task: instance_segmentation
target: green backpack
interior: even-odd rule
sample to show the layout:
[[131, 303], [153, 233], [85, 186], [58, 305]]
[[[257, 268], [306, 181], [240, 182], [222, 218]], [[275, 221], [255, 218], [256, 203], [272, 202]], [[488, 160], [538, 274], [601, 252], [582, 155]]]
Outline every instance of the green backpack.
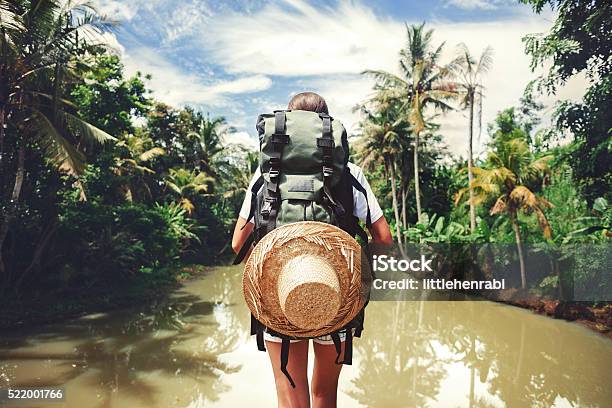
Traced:
[[[359, 236], [367, 249], [368, 236], [353, 213], [353, 188], [364, 195], [367, 203], [367, 194], [364, 188], [350, 172], [348, 165], [349, 149], [347, 134], [344, 125], [327, 114], [298, 110], [280, 110], [270, 114], [259, 115], [256, 126], [260, 143], [259, 166], [262, 175], [251, 187], [251, 207], [247, 222], [254, 220], [255, 228], [237, 255], [234, 264], [238, 264], [243, 260], [252, 244], [256, 243], [274, 228], [285, 224], [302, 221], [316, 221], [334, 224], [354, 237]], [[354, 319], [338, 331], [329, 333], [337, 351], [336, 364], [352, 364], [352, 329], [355, 329], [355, 336], [359, 338], [363, 329], [364, 314], [363, 308]], [[266, 327], [251, 314], [251, 334], [256, 335], [258, 350], [265, 351], [263, 336], [264, 330], [282, 339], [281, 354], [281, 369], [295, 388], [294, 383], [286, 369], [290, 339], [300, 339], [278, 333]], [[347, 334], [343, 359], [339, 362], [341, 347], [339, 335], [342, 331]], [[366, 228], [371, 226], [369, 205], [366, 220]]]

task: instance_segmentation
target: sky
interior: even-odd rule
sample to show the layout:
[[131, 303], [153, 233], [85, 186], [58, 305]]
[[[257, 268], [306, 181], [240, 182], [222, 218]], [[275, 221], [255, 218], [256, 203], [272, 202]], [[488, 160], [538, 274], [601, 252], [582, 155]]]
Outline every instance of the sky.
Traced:
[[[147, 84], [156, 99], [177, 107], [189, 105], [210, 114], [223, 116], [237, 131], [228, 138], [234, 142], [256, 147], [255, 121], [258, 114], [285, 107], [292, 95], [304, 91], [318, 92], [327, 100], [332, 116], [344, 123], [350, 134], [355, 132], [359, 117], [352, 108], [372, 95], [373, 80], [360, 74], [364, 69], [380, 69], [398, 73], [398, 52], [406, 43], [406, 24], [426, 22], [426, 27], [434, 29], [434, 45], [446, 42], [441, 62], [449, 61], [455, 54], [457, 45], [463, 41], [475, 56], [489, 45], [493, 48], [493, 67], [484, 78], [483, 124], [492, 121], [498, 111], [517, 104], [527, 83], [542, 72], [531, 72], [521, 39], [526, 34], [548, 32], [554, 21], [554, 14], [548, 9], [538, 16], [528, 7], [515, 0], [340, 1], [298, 0], [237, 0], [223, 1], [201, 0], [95, 0], [98, 11], [119, 23], [114, 32], [106, 37], [123, 59], [127, 74], [132, 75], [139, 71], [153, 76]], [[440, 119], [442, 133], [451, 153], [466, 156], [468, 124], [466, 112], [457, 110]], [[543, 125], [547, 124], [555, 101], [561, 99], [578, 100], [584, 92], [584, 78], [575, 78], [553, 97], [541, 98], [546, 105]], [[477, 144], [475, 153], [482, 152], [486, 137], [486, 126]]]

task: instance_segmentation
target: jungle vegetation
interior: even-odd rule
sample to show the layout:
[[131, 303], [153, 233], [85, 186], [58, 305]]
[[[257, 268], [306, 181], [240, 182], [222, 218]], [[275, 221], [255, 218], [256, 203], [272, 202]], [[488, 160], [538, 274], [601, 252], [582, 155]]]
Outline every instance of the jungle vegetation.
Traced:
[[[114, 26], [86, 3], [45, 0], [0, 0], [0, 296], [34, 294], [42, 291], [117, 286], [141, 280], [155, 283], [172, 281], [184, 265], [223, 263], [231, 256], [230, 234], [257, 160], [257, 154], [227, 141], [234, 130], [223, 119], [189, 107], [172, 107], [154, 98], [147, 86], [147, 73], [126, 76], [120, 57], [103, 43], [100, 35]], [[355, 107], [361, 112], [360, 131], [351, 137], [352, 159], [365, 168], [400, 248], [410, 243], [499, 243], [516, 245], [520, 285], [554, 291], [560, 288], [558, 268], [533, 277], [525, 267], [524, 245], [542, 246], [562, 264], [559, 246], [574, 243], [609, 243], [611, 218], [611, 77], [612, 14], [607, 1], [525, 0], [538, 13], [550, 6], [559, 13], [551, 32], [524, 37], [525, 51], [531, 58], [533, 70], [548, 66], [547, 75], [527, 85], [521, 102], [498, 113], [494, 121], [484, 126], [490, 140], [483, 155], [473, 155], [473, 139], [482, 131], [481, 114], [489, 90], [482, 87], [482, 79], [495, 61], [494, 50], [488, 48], [478, 55], [462, 44], [433, 43], [432, 31], [426, 24], [406, 25], [406, 46], [397, 52], [401, 75], [371, 70], [363, 72], [376, 80], [374, 96]], [[564, 82], [583, 72], [590, 82], [580, 103], [564, 102], [557, 105], [552, 126], [541, 127], [542, 106], [536, 102], [538, 94], [554, 93]], [[445, 148], [445, 130], [438, 119], [452, 109], [466, 111], [465, 134], [466, 157], [452, 157]], [[442, 61], [442, 49], [455, 49], [454, 59]], [[592, 280], [587, 267], [580, 279]]]

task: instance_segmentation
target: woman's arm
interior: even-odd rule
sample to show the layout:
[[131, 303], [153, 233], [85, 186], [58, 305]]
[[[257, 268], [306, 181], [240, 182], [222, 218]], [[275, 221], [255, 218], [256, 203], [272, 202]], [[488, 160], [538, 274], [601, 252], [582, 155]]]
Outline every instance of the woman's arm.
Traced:
[[382, 216], [370, 226], [369, 231], [372, 237], [372, 241], [370, 243], [370, 248], [372, 254], [381, 254], [393, 244], [393, 240], [391, 234], [389, 226], [384, 216]]
[[[239, 216], [235, 226], [232, 241], [232, 248], [235, 253], [238, 253], [246, 241], [248, 237], [252, 232], [254, 227], [254, 224], [250, 222], [247, 223], [246, 219], [240, 216]], [[244, 258], [246, 260], [250, 254], [250, 250]], [[244, 228], [241, 228], [246, 224], [244, 223], [248, 224]]]

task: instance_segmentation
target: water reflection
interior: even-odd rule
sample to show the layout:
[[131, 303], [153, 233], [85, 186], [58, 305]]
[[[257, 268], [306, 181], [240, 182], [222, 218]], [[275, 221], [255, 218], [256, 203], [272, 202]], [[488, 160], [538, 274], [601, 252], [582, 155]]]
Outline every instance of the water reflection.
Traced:
[[[92, 315], [62, 324], [51, 325], [44, 328], [1, 336], [0, 345], [0, 384], [15, 386], [67, 386], [68, 406], [169, 406], [168, 401], [183, 407], [189, 399], [181, 396], [180, 389], [168, 389], [160, 379], [177, 377], [183, 385], [190, 385], [205, 400], [216, 400], [231, 387], [219, 380], [221, 375], [237, 372], [241, 366], [219, 361], [218, 356], [233, 351], [245, 336], [248, 317], [232, 311], [238, 296], [234, 293], [237, 287], [230, 272], [221, 270], [200, 287], [179, 291], [153, 304], [120, 312]], [[89, 389], [96, 393], [82, 393], [78, 391]]]
[[[266, 354], [258, 352], [249, 333], [249, 313], [243, 302], [239, 268], [218, 268], [205, 278], [191, 282], [182, 289], [155, 303], [124, 311], [93, 315], [61, 324], [3, 334], [0, 338], [0, 386], [66, 385], [67, 397], [65, 404], [48, 404], [53, 407], [195, 407], [208, 406], [233, 407], [248, 401], [252, 406], [275, 406], [272, 374]], [[548, 407], [552, 406], [607, 407], [612, 398], [607, 379], [612, 366], [612, 342], [576, 325], [534, 315], [527, 311], [488, 302], [403, 301], [399, 302], [372, 302], [368, 308], [363, 338], [355, 340], [354, 366], [343, 368], [340, 386], [339, 407]]]
[[374, 303], [370, 313], [364, 338], [356, 344], [360, 358], [359, 375], [353, 382], [357, 390], [349, 394], [367, 407], [433, 406], [498, 407], [543, 407], [560, 406], [605, 407], [612, 401], [612, 393], [606, 379], [612, 367], [612, 348], [609, 341], [572, 324], [544, 318], [526, 311], [486, 302], [414, 302], [389, 303], [385, 302]]

